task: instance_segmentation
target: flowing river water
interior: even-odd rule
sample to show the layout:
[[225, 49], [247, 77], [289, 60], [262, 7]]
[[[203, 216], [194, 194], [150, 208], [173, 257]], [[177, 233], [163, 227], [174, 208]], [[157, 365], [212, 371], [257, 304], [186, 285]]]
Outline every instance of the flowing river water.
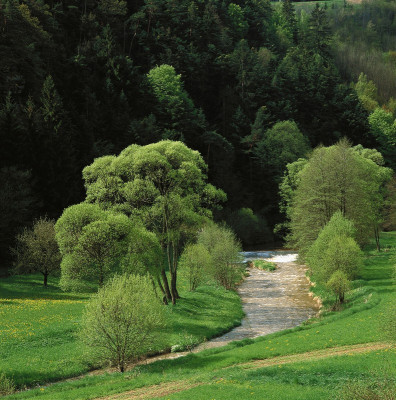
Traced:
[[274, 271], [268, 271], [255, 268], [249, 268], [249, 275], [238, 288], [238, 292], [241, 298], [245, 316], [240, 326], [221, 336], [208, 341], [196, 347], [193, 351], [197, 352], [207, 348], [222, 346], [232, 341], [261, 336], [296, 326], [317, 314], [319, 308], [317, 303], [309, 294], [310, 283], [306, 277], [306, 268], [296, 263], [297, 253], [285, 251], [260, 251], [258, 252], [244, 252], [245, 261], [263, 259], [276, 263], [278, 268]]
[[[223, 346], [232, 341], [261, 336], [294, 327], [317, 314], [319, 310], [319, 303], [312, 298], [309, 291], [311, 285], [306, 277], [306, 267], [296, 263], [297, 253], [279, 250], [280, 251], [259, 251], [242, 253], [246, 261], [261, 259], [276, 263], [277, 267], [276, 271], [268, 271], [255, 268], [248, 268], [249, 274], [237, 289], [241, 299], [245, 316], [240, 325], [223, 335], [203, 343], [194, 348], [191, 352], [196, 353], [205, 349]], [[189, 353], [187, 351], [162, 355], [147, 359], [146, 364], [162, 359], [178, 358]]]

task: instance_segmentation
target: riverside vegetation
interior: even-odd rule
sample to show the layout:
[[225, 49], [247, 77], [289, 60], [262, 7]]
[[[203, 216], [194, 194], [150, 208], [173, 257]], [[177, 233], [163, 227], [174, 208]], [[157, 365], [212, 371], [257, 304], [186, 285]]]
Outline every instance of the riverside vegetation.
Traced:
[[333, 295], [322, 285], [316, 285], [313, 290], [316, 294], [321, 296], [324, 306], [320, 317], [298, 327], [256, 339], [248, 339], [222, 347], [188, 355], [179, 359], [159, 361], [149, 365], [142, 365], [122, 374], [110, 373], [89, 376], [76, 380], [54, 384], [7, 397], [6, 399], [30, 398], [57, 399], [91, 399], [125, 391], [139, 392], [140, 388], [152, 387], [154, 398], [179, 399], [187, 398], [198, 399], [209, 397], [219, 399], [234, 397], [236, 393], [243, 398], [260, 399], [264, 395], [269, 399], [331, 399], [335, 396], [346, 400], [353, 390], [373, 394], [370, 398], [393, 399], [395, 387], [395, 352], [391, 344], [395, 337], [394, 286], [394, 259], [396, 255], [396, 232], [380, 234], [385, 251], [377, 252], [374, 242], [364, 249], [364, 262], [356, 280], [352, 284], [352, 290], [348, 292], [342, 310], [335, 313], [327, 310], [334, 304]]
[[[391, 45], [396, 37], [394, 1], [365, 0], [355, 7], [338, 1], [295, 7], [290, 0], [272, 6], [268, 0], [224, 1], [105, 0], [93, 1], [0, 0], [0, 111], [0, 267], [6, 276], [0, 283], [0, 392], [13, 398], [84, 399], [106, 396], [129, 390], [132, 397], [183, 398], [263, 398], [334, 398], [334, 390], [340, 399], [394, 399], [395, 354], [394, 281], [396, 212], [395, 156], [396, 152], [395, 59]], [[128, 364], [155, 352], [185, 350], [240, 323], [243, 311], [234, 287], [245, 275], [239, 254], [243, 245], [270, 243], [277, 238], [299, 252], [299, 259], [308, 266], [314, 294], [320, 296], [323, 306], [321, 316], [295, 328], [253, 340], [248, 339], [181, 358], [128, 368]], [[80, 376], [92, 369], [110, 366], [120, 370]], [[257, 261], [258, 268], [274, 268], [268, 263]]]

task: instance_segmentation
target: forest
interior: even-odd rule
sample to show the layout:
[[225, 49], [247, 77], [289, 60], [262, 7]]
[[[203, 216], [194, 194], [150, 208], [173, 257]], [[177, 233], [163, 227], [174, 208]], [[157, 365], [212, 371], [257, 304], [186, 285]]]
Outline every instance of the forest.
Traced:
[[0, 0], [0, 395], [11, 399], [44, 398], [51, 399], [137, 398], [182, 399], [282, 399], [393, 400], [396, 389], [394, 353], [395, 329], [394, 283], [396, 275], [396, 4], [394, 0], [327, 0], [323, 1], [217, 0]]
[[[221, 211], [215, 213], [216, 220], [226, 220], [238, 233], [244, 245], [279, 242], [281, 237], [272, 233], [274, 226], [284, 220], [278, 209], [279, 197], [278, 188], [286, 164], [294, 161], [319, 144], [329, 145], [346, 136], [352, 143], [376, 148], [383, 153], [387, 166], [394, 167], [394, 115], [396, 107], [394, 83], [395, 65], [391, 44], [396, 34], [394, 20], [395, 4], [391, 1], [364, 2], [360, 9], [336, 2], [312, 7], [312, 14], [289, 3], [271, 5], [270, 1], [182, 1], [66, 0], [61, 2], [0, 0], [0, 58], [1, 222], [1, 257], [3, 270], [7, 268], [15, 235], [40, 215], [58, 219], [64, 208], [83, 199], [84, 189], [81, 171], [97, 157], [117, 153], [132, 143], [144, 145], [164, 139], [179, 140], [201, 153], [208, 167], [209, 182], [226, 192], [228, 198]], [[238, 224], [247, 212], [251, 227], [248, 235]]]

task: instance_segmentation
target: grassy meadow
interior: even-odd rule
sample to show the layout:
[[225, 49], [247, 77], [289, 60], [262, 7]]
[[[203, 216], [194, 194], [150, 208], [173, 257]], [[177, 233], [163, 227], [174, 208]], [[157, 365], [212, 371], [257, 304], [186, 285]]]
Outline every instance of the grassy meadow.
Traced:
[[[22, 388], [75, 376], [99, 366], [87, 361], [84, 349], [75, 337], [85, 304], [90, 297], [90, 293], [76, 294], [64, 293], [58, 287], [58, 278], [50, 278], [48, 288], [43, 288], [41, 275], [31, 275], [27, 276], [16, 276], [1, 280], [0, 286], [0, 372], [13, 379], [17, 387]], [[173, 345], [182, 350], [189, 345], [201, 342], [211, 337], [216, 336], [238, 324], [243, 316], [240, 299], [236, 293], [213, 285], [202, 286], [194, 292], [187, 291], [187, 283], [180, 279], [182, 299], [176, 305], [167, 307], [168, 324], [159, 337], [146, 352], [155, 353], [163, 350], [168, 352]]]
[[[37, 397], [44, 399], [90, 399], [131, 390], [140, 391], [142, 387], [156, 385], [152, 390], [150, 398], [173, 399], [227, 399], [239, 397], [245, 399], [333, 399], [341, 394], [348, 385], [358, 385], [358, 390], [382, 390], [391, 393], [395, 390], [396, 357], [391, 335], [395, 332], [395, 314], [394, 265], [396, 261], [396, 232], [382, 234], [383, 251], [377, 252], [372, 244], [365, 249], [365, 262], [359, 277], [349, 295], [343, 310], [335, 312], [325, 311], [319, 318], [315, 318], [298, 327], [256, 339], [247, 339], [219, 348], [211, 349], [177, 359], [160, 361], [153, 364], [141, 365], [126, 373], [108, 373], [66, 382], [62, 382], [15, 394], [6, 399], [26, 399]], [[332, 304], [331, 295], [322, 288], [316, 288], [322, 295], [325, 306]], [[32, 354], [26, 351], [25, 355]]]

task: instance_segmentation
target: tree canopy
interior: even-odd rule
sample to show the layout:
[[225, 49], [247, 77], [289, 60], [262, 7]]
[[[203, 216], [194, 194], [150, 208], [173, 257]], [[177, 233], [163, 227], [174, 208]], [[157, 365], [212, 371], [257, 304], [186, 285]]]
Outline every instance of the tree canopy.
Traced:
[[[391, 176], [391, 170], [375, 163], [372, 158], [379, 152], [364, 152], [361, 147], [353, 148], [345, 139], [335, 145], [328, 147], [318, 147], [303, 165], [298, 161], [299, 169], [288, 168], [289, 173], [297, 173], [296, 178], [285, 175], [282, 194], [286, 202], [285, 209], [290, 218], [291, 241], [301, 252], [302, 257], [317, 238], [320, 231], [337, 211], [354, 223], [357, 233], [356, 238], [359, 243], [364, 243], [376, 230], [378, 225], [381, 221], [384, 202], [384, 186]], [[286, 182], [294, 182], [294, 187], [287, 186]]]
[[[105, 156], [97, 159], [83, 170], [86, 190], [86, 202], [67, 208], [57, 224], [57, 236], [69, 270], [73, 266], [94, 268], [99, 277], [99, 283], [103, 282], [104, 271], [112, 271], [119, 262], [120, 252], [124, 258], [128, 252], [128, 262], [149, 268], [152, 262], [156, 264], [163, 281], [157, 280], [166, 300], [175, 302], [179, 296], [177, 290], [177, 265], [180, 252], [188, 239], [194, 237], [198, 228], [207, 220], [212, 217], [212, 210], [226, 199], [224, 192], [207, 183], [206, 165], [198, 152], [190, 149], [182, 143], [168, 140], [144, 146], [132, 145], [123, 150], [119, 156]], [[167, 264], [162, 262], [158, 245], [166, 253]], [[165, 268], [169, 268], [171, 281], [169, 286]], [[150, 246], [135, 243], [146, 239]], [[132, 222], [135, 218], [138, 222], [139, 228]], [[148, 233], [145, 229], [156, 235], [156, 239]], [[141, 261], [137, 260], [136, 254], [142, 257]], [[139, 235], [135, 230], [140, 228]]]

